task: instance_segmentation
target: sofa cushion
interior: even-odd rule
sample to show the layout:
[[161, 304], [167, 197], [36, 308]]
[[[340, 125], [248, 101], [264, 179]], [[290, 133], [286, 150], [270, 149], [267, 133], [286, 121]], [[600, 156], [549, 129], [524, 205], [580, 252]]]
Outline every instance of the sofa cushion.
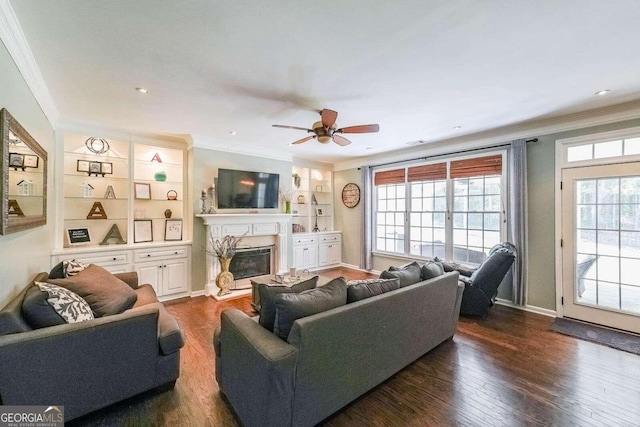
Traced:
[[92, 264], [74, 276], [63, 279], [50, 280], [50, 282], [68, 289], [78, 294], [86, 300], [97, 317], [116, 314], [123, 312], [133, 306], [137, 299], [137, 295], [131, 287], [108, 271], [94, 264]]
[[154, 289], [150, 284], [145, 284], [140, 286], [134, 290], [137, 296], [136, 303], [135, 301], [134, 308], [138, 307], [158, 302], [158, 299]]
[[392, 290], [399, 289], [400, 285], [400, 279], [381, 279], [352, 280], [347, 282], [347, 303], [350, 303], [388, 292]]
[[66, 323], [76, 323], [94, 319], [90, 305], [81, 297], [68, 289], [48, 283], [38, 282], [34, 284], [42, 291], [48, 293], [47, 303], [51, 305], [56, 312], [63, 318]]
[[53, 267], [49, 273], [48, 278], [51, 279], [56, 279], [65, 278], [63, 262], [62, 261], [57, 264], [57, 265]]
[[440, 259], [436, 256], [433, 261], [441, 263], [445, 272], [451, 272], [456, 270], [458, 266], [458, 264], [454, 262], [444, 260]]
[[282, 293], [275, 296], [276, 316], [274, 327], [274, 333], [281, 338], [286, 340], [295, 320], [345, 305], [347, 300], [347, 286], [344, 278], [339, 277], [320, 287], [308, 290], [298, 293]]
[[280, 294], [287, 293], [297, 293], [315, 288], [318, 280], [318, 276], [311, 277], [312, 278], [291, 286], [273, 286], [265, 284], [258, 284], [258, 290], [260, 301], [260, 307], [259, 324], [271, 332], [273, 332], [276, 313], [275, 297]]
[[421, 281], [421, 268], [418, 263], [414, 261], [414, 262], [405, 265], [400, 267], [390, 267], [388, 271], [383, 271], [380, 276], [380, 278], [385, 279], [392, 279], [396, 278], [400, 280], [400, 287], [403, 287], [411, 285]]
[[[151, 307], [158, 309], [158, 343], [160, 351], [164, 355], [168, 355], [176, 352], [184, 346], [184, 338], [180, 327], [177, 321], [166, 309], [162, 303], [156, 301], [156, 302], [145, 305], [144, 309]], [[141, 307], [137, 307], [132, 309], [134, 311]]]
[[67, 323], [65, 319], [61, 316], [47, 300], [50, 296], [48, 292], [41, 289], [38, 285], [33, 285], [28, 288], [22, 303], [21, 314], [30, 326], [35, 329], [53, 326]]
[[421, 280], [428, 280], [439, 276], [444, 274], [445, 272], [442, 262], [430, 261], [426, 263], [421, 267]]

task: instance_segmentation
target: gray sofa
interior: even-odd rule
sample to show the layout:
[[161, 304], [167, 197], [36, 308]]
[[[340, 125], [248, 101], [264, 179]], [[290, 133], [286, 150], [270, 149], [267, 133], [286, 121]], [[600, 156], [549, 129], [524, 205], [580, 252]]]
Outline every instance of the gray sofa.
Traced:
[[296, 320], [286, 342], [279, 338], [239, 310], [224, 310], [221, 316], [221, 326], [214, 338], [216, 354], [216, 378], [222, 392], [231, 404], [240, 420], [246, 426], [313, 426], [385, 380], [441, 343], [453, 337], [456, 329], [464, 286], [458, 282], [458, 272], [453, 272], [379, 295]]
[[[77, 323], [64, 324], [36, 329], [31, 328], [21, 313], [22, 303], [29, 285], [0, 311], [0, 405], [64, 405], [65, 422], [121, 400], [160, 386], [172, 388], [179, 375], [180, 349], [184, 344], [182, 333], [177, 322], [158, 301], [151, 285], [138, 286], [137, 273], [125, 273], [116, 276], [131, 286], [138, 295], [134, 307], [122, 313]], [[33, 281], [46, 282], [49, 274], [41, 272]]]

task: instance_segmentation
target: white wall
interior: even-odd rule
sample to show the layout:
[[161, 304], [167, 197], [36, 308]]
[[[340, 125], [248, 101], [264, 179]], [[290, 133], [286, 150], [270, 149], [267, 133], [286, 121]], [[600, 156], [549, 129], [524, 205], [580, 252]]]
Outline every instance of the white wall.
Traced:
[[53, 203], [54, 198], [51, 192], [53, 188], [53, 169], [54, 137], [53, 129], [38, 104], [4, 45], [0, 43], [0, 108], [6, 108], [15, 118], [35, 139], [48, 153], [49, 159], [48, 187], [50, 192], [48, 196], [48, 218], [47, 225], [0, 237], [0, 308], [4, 305], [23, 288], [38, 272], [49, 271], [49, 256], [52, 245]]

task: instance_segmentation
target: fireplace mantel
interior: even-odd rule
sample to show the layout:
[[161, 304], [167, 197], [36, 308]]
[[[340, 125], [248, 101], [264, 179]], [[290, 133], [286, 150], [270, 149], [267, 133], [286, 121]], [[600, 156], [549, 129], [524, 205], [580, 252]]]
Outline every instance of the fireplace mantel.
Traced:
[[[200, 214], [195, 216], [202, 220], [207, 227], [207, 250], [211, 249], [208, 237], [221, 238], [227, 235], [246, 238], [268, 236], [273, 236], [274, 238], [276, 260], [275, 265], [278, 273], [285, 273], [288, 269], [288, 246], [291, 239], [291, 214], [272, 213], [259, 214]], [[217, 297], [218, 288], [214, 282], [219, 272], [219, 264], [215, 256], [208, 254], [206, 258], [207, 278], [207, 283], [205, 287], [205, 294], [213, 296], [217, 299], [226, 299]], [[227, 296], [232, 298], [238, 295], [237, 291]]]

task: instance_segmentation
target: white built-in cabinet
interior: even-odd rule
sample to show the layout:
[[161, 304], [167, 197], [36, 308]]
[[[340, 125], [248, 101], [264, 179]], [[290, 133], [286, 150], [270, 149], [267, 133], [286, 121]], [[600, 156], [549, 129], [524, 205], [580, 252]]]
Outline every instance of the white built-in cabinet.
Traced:
[[[99, 265], [114, 273], [137, 271], [140, 284], [150, 283], [162, 300], [189, 295], [190, 286], [191, 240], [191, 219], [188, 197], [186, 158], [186, 143], [177, 139], [160, 139], [131, 135], [62, 131], [56, 134], [59, 150], [56, 156], [55, 188], [56, 202], [54, 249], [51, 259], [52, 266], [65, 259], [75, 259]], [[68, 229], [87, 229], [88, 241], [81, 243], [71, 242]], [[108, 235], [112, 236], [116, 227], [124, 243], [113, 238], [105, 240]], [[90, 149], [103, 148], [109, 148], [98, 155]], [[173, 234], [166, 234], [169, 225]]]
[[339, 266], [341, 262], [341, 233], [334, 231], [330, 232], [295, 234], [293, 236], [293, 266], [297, 269], [305, 269], [312, 270]]

